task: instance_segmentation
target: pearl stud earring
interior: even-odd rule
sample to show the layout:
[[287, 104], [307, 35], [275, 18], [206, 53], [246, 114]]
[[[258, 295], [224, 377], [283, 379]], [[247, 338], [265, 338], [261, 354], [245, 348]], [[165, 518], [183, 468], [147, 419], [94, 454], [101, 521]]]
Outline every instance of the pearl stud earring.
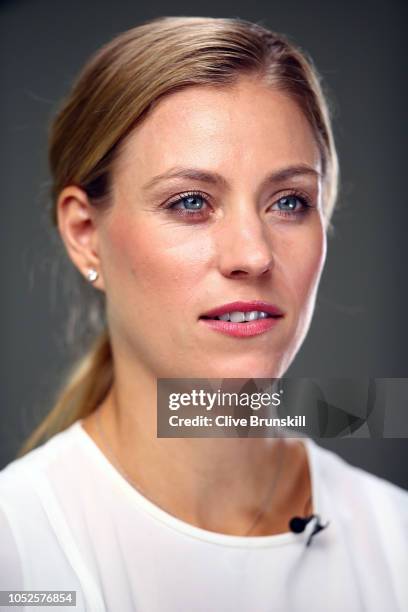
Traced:
[[98, 277], [99, 276], [97, 271], [95, 269], [91, 268], [89, 268], [87, 272], [87, 277], [88, 281], [92, 283], [96, 281]]

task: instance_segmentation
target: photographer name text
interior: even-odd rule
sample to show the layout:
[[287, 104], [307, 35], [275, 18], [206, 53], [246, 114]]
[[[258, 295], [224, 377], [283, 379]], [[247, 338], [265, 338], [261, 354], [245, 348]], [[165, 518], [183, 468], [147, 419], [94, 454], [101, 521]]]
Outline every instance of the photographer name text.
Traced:
[[233, 417], [229, 415], [220, 415], [214, 418], [202, 415], [197, 415], [193, 417], [180, 417], [176, 415], [169, 416], [169, 425], [173, 427], [219, 427], [223, 428], [240, 427], [296, 427], [306, 427], [306, 419], [304, 415], [300, 415], [293, 417], [276, 418], [260, 417], [256, 415], [251, 415], [248, 417]]

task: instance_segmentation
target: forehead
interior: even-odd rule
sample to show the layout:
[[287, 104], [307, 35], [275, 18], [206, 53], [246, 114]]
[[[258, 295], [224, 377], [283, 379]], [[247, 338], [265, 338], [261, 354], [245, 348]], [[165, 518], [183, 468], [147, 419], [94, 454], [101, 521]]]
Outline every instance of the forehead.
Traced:
[[227, 174], [246, 170], [257, 173], [271, 170], [271, 166], [281, 167], [285, 165], [307, 163], [318, 170], [320, 166], [319, 150], [310, 125], [298, 104], [285, 93], [264, 85], [261, 81], [249, 78], [241, 78], [235, 85], [223, 87], [201, 86], [190, 86], [183, 90], [168, 95], [158, 102], [143, 122], [128, 136], [118, 160], [118, 172], [137, 167], [137, 175], [143, 177], [165, 171], [175, 165], [186, 165], [215, 170]]

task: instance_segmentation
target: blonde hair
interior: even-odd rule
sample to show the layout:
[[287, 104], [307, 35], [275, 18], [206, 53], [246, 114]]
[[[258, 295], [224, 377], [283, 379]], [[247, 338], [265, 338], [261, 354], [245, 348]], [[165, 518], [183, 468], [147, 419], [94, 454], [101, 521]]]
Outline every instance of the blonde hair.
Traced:
[[[338, 181], [338, 161], [330, 121], [328, 104], [312, 61], [286, 38], [259, 25], [235, 18], [164, 17], [152, 20], [121, 34], [99, 50], [86, 64], [51, 126], [49, 144], [49, 158], [52, 177], [52, 222], [57, 225], [56, 202], [61, 191], [68, 185], [77, 185], [85, 191], [93, 204], [101, 208], [109, 205], [109, 193], [113, 163], [125, 138], [163, 96], [192, 85], [228, 86], [244, 74], [259, 76], [266, 84], [285, 92], [298, 102], [311, 126], [320, 150], [322, 164], [324, 213], [327, 228], [336, 202]], [[94, 411], [106, 395], [113, 381], [113, 362], [108, 332], [105, 328], [87, 353], [69, 375], [52, 410], [29, 437], [19, 452], [19, 457], [65, 428]]]

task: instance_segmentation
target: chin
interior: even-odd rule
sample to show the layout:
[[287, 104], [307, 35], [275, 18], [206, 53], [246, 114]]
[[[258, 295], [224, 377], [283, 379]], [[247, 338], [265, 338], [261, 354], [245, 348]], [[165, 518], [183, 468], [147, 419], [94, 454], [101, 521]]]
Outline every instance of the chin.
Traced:
[[242, 378], [246, 379], [251, 378], [278, 378], [283, 376], [284, 369], [282, 363], [275, 363], [273, 359], [263, 360], [264, 362], [246, 359], [246, 361], [239, 363], [233, 363], [234, 359], [229, 363], [215, 364], [210, 368], [206, 368], [201, 375], [197, 375], [196, 377], [207, 378]]

